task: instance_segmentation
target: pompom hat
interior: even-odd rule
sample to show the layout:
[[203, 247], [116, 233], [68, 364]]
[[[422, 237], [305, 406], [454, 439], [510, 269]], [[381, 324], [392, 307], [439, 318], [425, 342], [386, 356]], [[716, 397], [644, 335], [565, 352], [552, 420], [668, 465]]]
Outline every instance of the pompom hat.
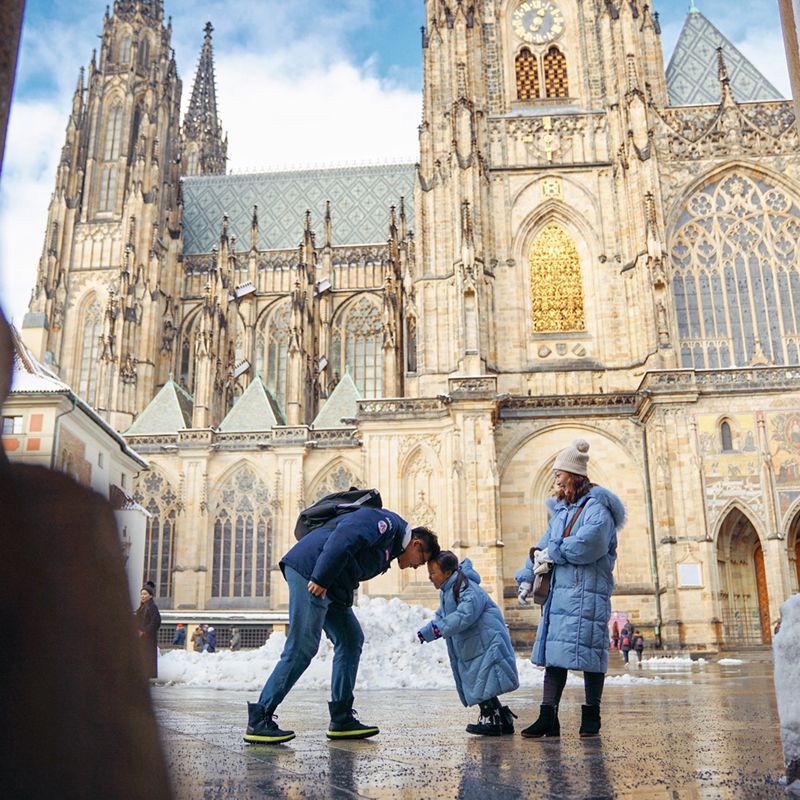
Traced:
[[588, 477], [588, 452], [590, 445], [585, 439], [577, 439], [573, 441], [572, 445], [560, 452], [555, 461], [553, 469]]

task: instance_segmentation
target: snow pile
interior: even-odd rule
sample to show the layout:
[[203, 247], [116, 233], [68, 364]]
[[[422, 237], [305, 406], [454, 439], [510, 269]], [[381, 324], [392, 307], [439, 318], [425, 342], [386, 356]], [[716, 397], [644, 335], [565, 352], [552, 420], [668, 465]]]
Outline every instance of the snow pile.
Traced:
[[774, 678], [787, 778], [790, 785], [789, 790], [800, 795], [800, 693], [797, 688], [800, 684], [800, 594], [796, 594], [781, 606], [781, 627], [773, 642]]
[[658, 656], [648, 658], [643, 660], [642, 666], [646, 668], [665, 669], [674, 669], [676, 670], [689, 669], [694, 665], [706, 665], [707, 661], [702, 658], [694, 660], [689, 657], [681, 656]]
[[[389, 600], [362, 596], [354, 610], [364, 631], [365, 639], [356, 686], [357, 690], [387, 690], [410, 687], [425, 689], [455, 689], [445, 640], [420, 645], [416, 633], [435, 613], [419, 605], [410, 606], [396, 598]], [[158, 672], [160, 682], [190, 686], [204, 686], [222, 689], [260, 691], [279, 658], [285, 642], [283, 633], [274, 633], [260, 649], [234, 652], [221, 650], [213, 654], [174, 650], [159, 657]], [[297, 683], [299, 689], [329, 689], [333, 646], [323, 634], [317, 656]], [[517, 659], [521, 688], [542, 689], [544, 669], [535, 666], [527, 659]], [[606, 678], [606, 685], [650, 685], [663, 679], [625, 675]], [[567, 686], [583, 686], [582, 674], [569, 672]]]
[[745, 662], [742, 660], [730, 658], [723, 658], [716, 662], [719, 665], [725, 666], [740, 665]]

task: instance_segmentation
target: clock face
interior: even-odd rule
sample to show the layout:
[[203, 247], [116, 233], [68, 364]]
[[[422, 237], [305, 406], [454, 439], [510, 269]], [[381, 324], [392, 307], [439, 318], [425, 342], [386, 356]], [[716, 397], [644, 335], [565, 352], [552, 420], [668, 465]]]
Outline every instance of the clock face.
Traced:
[[548, 0], [527, 0], [516, 7], [512, 17], [512, 27], [517, 36], [530, 44], [542, 44], [555, 39], [561, 34], [564, 28], [564, 19], [563, 15], [556, 5]]

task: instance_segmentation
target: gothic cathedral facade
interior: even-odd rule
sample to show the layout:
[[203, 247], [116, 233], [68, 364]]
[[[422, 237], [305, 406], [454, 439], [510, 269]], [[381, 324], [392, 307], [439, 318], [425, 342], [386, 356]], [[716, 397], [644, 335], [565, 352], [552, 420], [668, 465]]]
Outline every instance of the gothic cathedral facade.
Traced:
[[[695, 53], [707, 70], [714, 101], [679, 106], [666, 78], [657, 13], [639, 0], [427, 0], [423, 35], [424, 101], [418, 164], [229, 177], [225, 172], [227, 142], [218, 119], [209, 24], [187, 115], [180, 121], [181, 87], [160, 0], [118, 0], [104, 21], [100, 51], [76, 90], [49, 215], [45, 245], [23, 336], [33, 351], [113, 424], [152, 465], [137, 477], [136, 498], [150, 513], [145, 576], [156, 581], [159, 606], [193, 619], [210, 610], [276, 610], [288, 603], [277, 561], [290, 546], [296, 513], [319, 496], [351, 484], [380, 487], [386, 506], [437, 530], [443, 545], [473, 560], [519, 642], [530, 640], [540, 612], [517, 605], [513, 575], [544, 530], [555, 455], [578, 436], [590, 441], [590, 478], [621, 496], [630, 518], [620, 537], [613, 608], [669, 647], [715, 648], [768, 641], [781, 602], [797, 590], [800, 573], [800, 159], [794, 111], [784, 100], [739, 96], [725, 48]], [[426, 575], [392, 571], [361, 588], [365, 594], [436, 603]], [[717, 30], [693, 9], [687, 22], [698, 36]]]

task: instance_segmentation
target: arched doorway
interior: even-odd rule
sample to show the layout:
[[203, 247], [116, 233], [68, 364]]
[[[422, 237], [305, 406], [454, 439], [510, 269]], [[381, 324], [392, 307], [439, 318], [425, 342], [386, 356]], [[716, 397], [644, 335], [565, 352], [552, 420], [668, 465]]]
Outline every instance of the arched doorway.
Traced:
[[723, 522], [718, 536], [717, 555], [720, 580], [720, 596], [725, 642], [726, 647], [767, 644], [771, 641], [768, 592], [763, 552], [758, 535], [752, 523], [741, 510], [733, 508]]
[[788, 555], [790, 563], [790, 568], [792, 568], [796, 576], [796, 584], [791, 588], [793, 593], [800, 591], [800, 513], [797, 513], [793, 521], [789, 530], [788, 543]]

